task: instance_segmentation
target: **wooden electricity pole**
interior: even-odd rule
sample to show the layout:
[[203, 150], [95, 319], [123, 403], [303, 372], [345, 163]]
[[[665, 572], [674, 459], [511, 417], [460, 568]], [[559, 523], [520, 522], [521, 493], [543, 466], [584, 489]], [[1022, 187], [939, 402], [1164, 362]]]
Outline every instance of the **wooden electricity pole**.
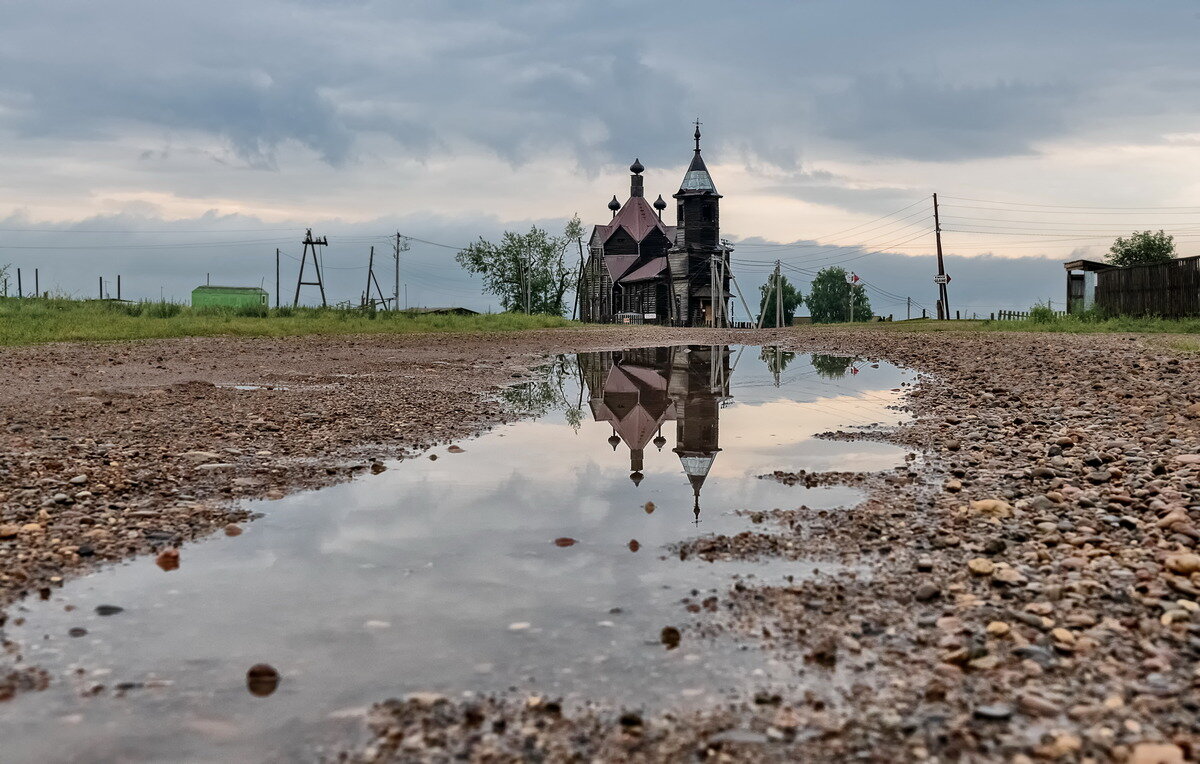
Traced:
[[276, 247], [275, 254], [275, 307], [277, 311], [280, 306], [280, 250]]
[[783, 324], [782, 295], [782, 279], [780, 271], [780, 261], [777, 259], [775, 274], [775, 297], [776, 329], [782, 328]]
[[943, 257], [939, 211], [937, 193], [933, 193], [933, 208], [935, 223], [936, 251], [937, 255], [938, 275], [936, 280], [939, 288], [939, 296], [941, 304], [941, 317], [948, 319], [950, 314], [947, 291], [947, 283], [948, 279], [945, 272]]
[[410, 247], [407, 240], [398, 231], [395, 235], [394, 254], [395, 264], [393, 299], [393, 310], [400, 310], [400, 254], [404, 251], [408, 251]]
[[374, 251], [374, 247], [370, 246], [370, 251], [366, 287], [363, 298], [362, 307], [366, 308], [373, 305], [374, 302], [371, 296], [371, 288], [373, 283], [378, 296], [378, 300], [386, 309], [387, 301], [383, 295], [381, 288], [373, 270]]

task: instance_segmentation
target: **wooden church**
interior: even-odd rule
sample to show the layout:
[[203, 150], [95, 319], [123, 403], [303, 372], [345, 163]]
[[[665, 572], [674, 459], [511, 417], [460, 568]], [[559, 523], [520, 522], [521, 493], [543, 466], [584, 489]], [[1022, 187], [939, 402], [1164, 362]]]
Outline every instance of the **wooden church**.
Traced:
[[590, 323], [651, 323], [679, 326], [728, 326], [730, 301], [729, 247], [721, 241], [719, 231], [719, 195], [701, 155], [699, 121], [694, 132], [695, 152], [678, 191], [672, 196], [676, 201], [676, 225], [666, 225], [661, 216], [667, 205], [661, 195], [651, 204], [644, 195], [643, 165], [636, 158], [631, 167], [630, 198], [622, 205], [615, 195], [608, 205], [613, 217], [608, 224], [594, 226], [589, 243], [589, 252], [580, 283], [581, 319]]

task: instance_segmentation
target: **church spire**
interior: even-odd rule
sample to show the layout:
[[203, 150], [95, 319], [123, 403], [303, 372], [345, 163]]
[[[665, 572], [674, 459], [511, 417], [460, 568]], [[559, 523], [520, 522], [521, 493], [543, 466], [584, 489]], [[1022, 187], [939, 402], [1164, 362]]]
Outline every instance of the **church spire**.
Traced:
[[701, 136], [700, 125], [702, 124], [698, 118], [695, 121], [695, 130], [694, 134], [695, 144], [695, 151], [698, 155], [701, 151], [700, 146], [700, 140]]

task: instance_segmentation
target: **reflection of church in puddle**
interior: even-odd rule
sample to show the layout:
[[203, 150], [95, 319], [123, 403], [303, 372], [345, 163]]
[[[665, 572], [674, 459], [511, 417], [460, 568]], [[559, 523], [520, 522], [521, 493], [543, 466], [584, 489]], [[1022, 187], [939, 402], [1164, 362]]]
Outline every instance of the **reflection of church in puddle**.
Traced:
[[667, 442], [661, 431], [668, 422], [676, 422], [676, 447], [672, 450], [677, 454], [694, 492], [694, 511], [698, 520], [700, 492], [719, 450], [719, 413], [722, 402], [729, 400], [730, 353], [727, 346], [665, 347], [581, 354], [579, 358], [588, 391], [591, 410], [596, 421], [608, 422], [614, 432], [608, 441], [615, 451], [623, 441], [630, 451], [630, 478], [636, 485], [642, 481], [646, 447], [652, 444], [660, 452]]

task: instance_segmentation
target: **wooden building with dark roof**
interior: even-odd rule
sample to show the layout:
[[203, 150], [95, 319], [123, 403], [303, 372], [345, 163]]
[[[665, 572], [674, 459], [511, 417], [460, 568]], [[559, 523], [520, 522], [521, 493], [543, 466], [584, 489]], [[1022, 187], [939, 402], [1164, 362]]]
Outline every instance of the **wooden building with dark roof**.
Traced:
[[580, 285], [581, 320], [604, 324], [632, 316], [639, 322], [682, 326], [727, 325], [730, 299], [729, 248], [719, 236], [719, 195], [701, 155], [699, 123], [696, 127], [694, 156], [677, 193], [672, 196], [676, 201], [676, 226], [666, 224], [661, 217], [668, 204], [660, 194], [652, 204], [645, 199], [643, 166], [636, 158], [631, 167], [630, 198], [622, 205], [615, 195], [608, 205], [613, 217], [608, 224], [594, 225]]

